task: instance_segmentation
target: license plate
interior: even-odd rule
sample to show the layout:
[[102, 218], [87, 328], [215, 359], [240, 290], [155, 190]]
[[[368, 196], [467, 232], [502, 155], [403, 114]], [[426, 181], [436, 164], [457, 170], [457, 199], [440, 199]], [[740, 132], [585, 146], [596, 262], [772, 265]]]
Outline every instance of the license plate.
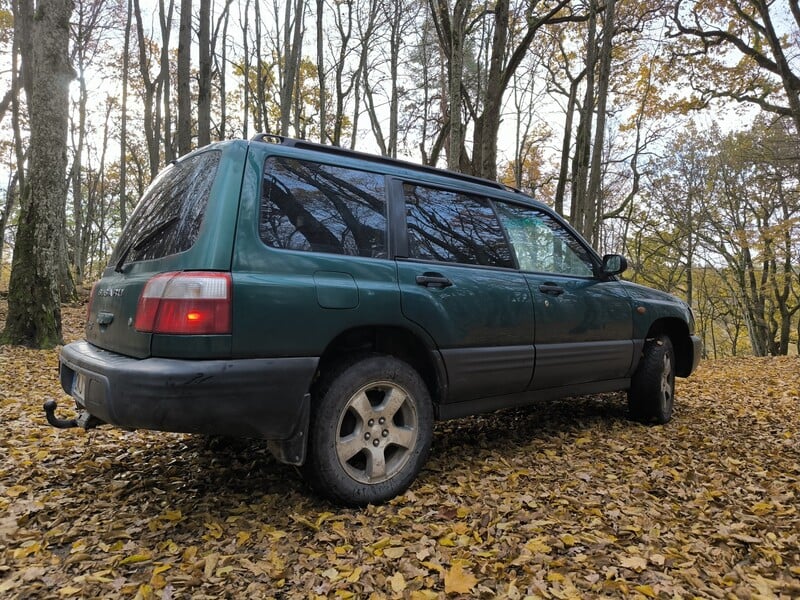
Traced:
[[72, 393], [73, 397], [79, 400], [84, 400], [85, 391], [86, 387], [86, 376], [82, 373], [77, 373], [74, 381]]

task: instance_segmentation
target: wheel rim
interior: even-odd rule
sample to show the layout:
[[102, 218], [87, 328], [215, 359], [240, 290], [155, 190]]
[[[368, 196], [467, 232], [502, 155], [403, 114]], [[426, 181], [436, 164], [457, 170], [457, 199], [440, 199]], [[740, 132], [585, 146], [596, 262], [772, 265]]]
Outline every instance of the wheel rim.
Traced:
[[660, 385], [661, 397], [663, 404], [663, 406], [666, 410], [671, 405], [673, 398], [674, 391], [673, 388], [672, 363], [671, 357], [669, 353], [664, 353]]
[[367, 484], [376, 484], [390, 479], [403, 469], [410, 459], [418, 438], [419, 426], [415, 402], [410, 393], [396, 383], [384, 381], [369, 383], [357, 391], [347, 402], [337, 425], [336, 438], [336, 454], [342, 467], [356, 481]]

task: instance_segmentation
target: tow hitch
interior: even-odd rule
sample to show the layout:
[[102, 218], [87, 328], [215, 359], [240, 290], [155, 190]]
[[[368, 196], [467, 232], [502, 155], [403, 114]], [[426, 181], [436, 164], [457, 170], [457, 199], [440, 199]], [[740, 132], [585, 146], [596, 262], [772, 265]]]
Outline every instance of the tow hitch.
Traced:
[[55, 428], [64, 429], [77, 427], [81, 427], [88, 430], [103, 423], [85, 410], [80, 412], [77, 418], [69, 419], [62, 419], [55, 416], [55, 411], [57, 407], [57, 402], [51, 398], [45, 401], [43, 406], [48, 423]]

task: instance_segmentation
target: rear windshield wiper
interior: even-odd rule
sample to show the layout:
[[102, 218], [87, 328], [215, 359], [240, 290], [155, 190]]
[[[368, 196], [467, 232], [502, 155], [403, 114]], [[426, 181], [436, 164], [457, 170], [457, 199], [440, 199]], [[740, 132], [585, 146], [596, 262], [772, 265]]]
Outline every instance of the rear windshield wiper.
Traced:
[[154, 227], [127, 245], [121, 254], [115, 265], [115, 272], [121, 272], [127, 258], [131, 250], [140, 250], [148, 243], [166, 230], [179, 220], [176, 216], [165, 221]]

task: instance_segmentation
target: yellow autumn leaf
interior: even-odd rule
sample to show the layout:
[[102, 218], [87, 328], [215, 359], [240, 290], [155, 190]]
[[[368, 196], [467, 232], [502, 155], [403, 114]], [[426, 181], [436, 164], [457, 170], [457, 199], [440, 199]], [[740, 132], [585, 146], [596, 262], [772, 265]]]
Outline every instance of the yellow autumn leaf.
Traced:
[[464, 569], [461, 563], [455, 562], [451, 567], [444, 575], [445, 593], [469, 593], [477, 583], [477, 578], [469, 571]]
[[321, 573], [322, 576], [328, 578], [331, 582], [335, 582], [340, 576], [339, 571], [335, 568], [332, 567], [327, 569]]
[[634, 587], [634, 589], [644, 595], [651, 598], [655, 598], [656, 594], [652, 586], [648, 585], [638, 585]]
[[118, 564], [119, 566], [130, 564], [134, 564], [149, 561], [152, 557], [148, 554], [135, 554], [124, 557]]
[[236, 536], [237, 544], [241, 546], [247, 542], [251, 539], [251, 533], [247, 531], [239, 531]]
[[391, 588], [395, 593], [402, 593], [406, 589], [407, 585], [404, 577], [401, 572], [396, 572], [392, 577], [388, 578]]
[[552, 548], [544, 542], [542, 538], [534, 538], [525, 543], [525, 547], [529, 550], [534, 554], [540, 553], [547, 554], [551, 552]]
[[60, 588], [58, 592], [60, 596], [72, 596], [77, 594], [81, 592], [81, 588], [79, 588], [72, 586], [67, 586]]
[[432, 590], [416, 590], [411, 592], [410, 596], [410, 600], [436, 600], [439, 598], [439, 594]]
[[383, 550], [383, 555], [391, 559], [397, 559], [401, 557], [405, 552], [405, 548], [401, 547], [388, 547]]
[[206, 578], [211, 577], [213, 573], [219, 559], [219, 555], [216, 553], [211, 553], [205, 557], [204, 566], [204, 574]]
[[625, 556], [620, 560], [620, 565], [625, 568], [631, 569], [637, 572], [640, 572], [647, 568], [647, 560], [640, 556]]
[[649, 555], [649, 561], [653, 564], [659, 566], [663, 566], [665, 563], [665, 558], [663, 555], [656, 553]]

